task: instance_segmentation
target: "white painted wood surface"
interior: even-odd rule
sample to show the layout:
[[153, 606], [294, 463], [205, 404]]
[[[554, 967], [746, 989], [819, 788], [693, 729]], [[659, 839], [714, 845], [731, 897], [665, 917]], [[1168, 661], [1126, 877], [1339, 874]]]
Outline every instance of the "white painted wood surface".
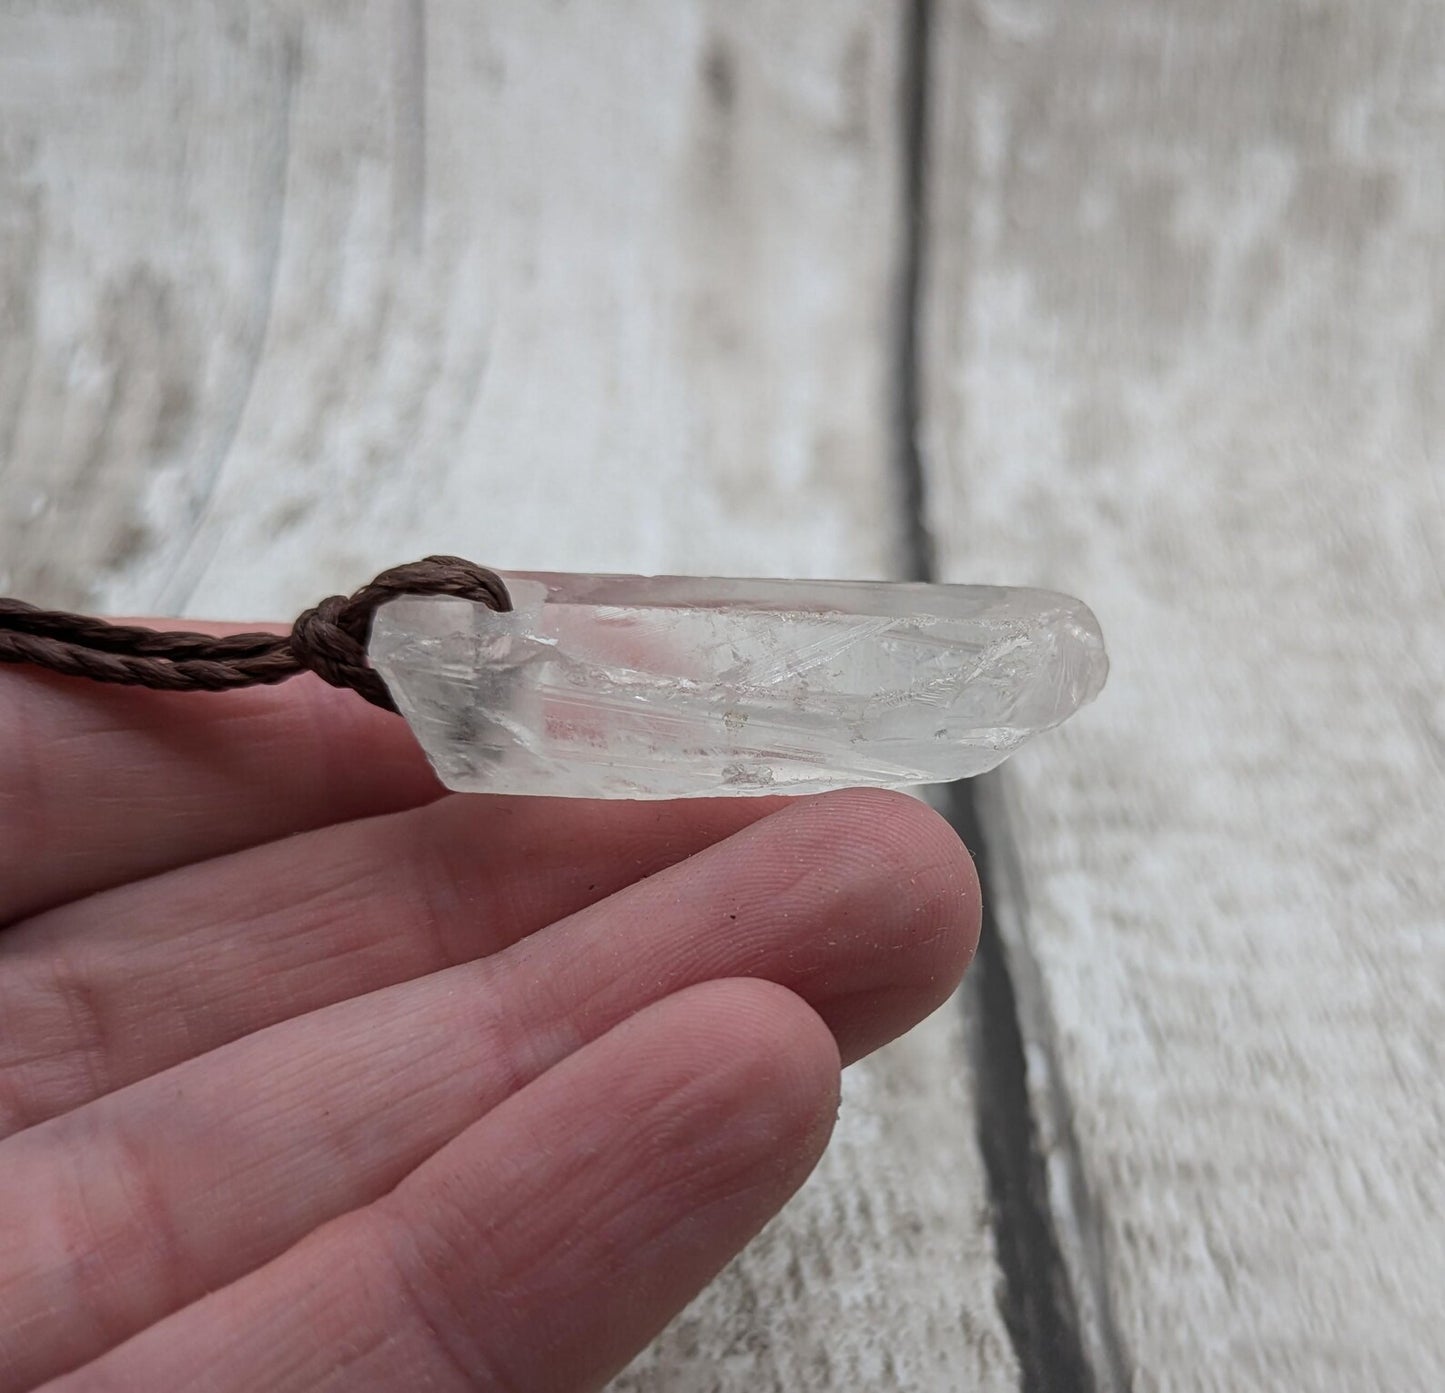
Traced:
[[1099, 705], [987, 781], [984, 816], [998, 878], [994, 898], [1027, 1014], [1032, 1088], [1049, 1140], [1056, 1209], [1101, 1386], [1189, 1390], [1445, 1388], [1445, 1094], [1445, 593], [1445, 8], [1429, 3], [1055, 3], [1051, 0], [942, 0], [932, 50], [924, 432], [934, 527], [949, 578], [1059, 585], [1091, 600], [1111, 643], [1114, 675]]
[[[897, 14], [856, 0], [819, 9], [772, 2], [602, 5], [14, 3], [0, 10], [0, 589], [55, 604], [231, 617], [284, 616], [399, 559], [449, 549], [505, 566], [871, 576], [895, 567], [888, 357], [900, 229]], [[997, 1282], [957, 1015], [946, 1013], [849, 1074], [839, 1134], [820, 1171], [791, 1208], [618, 1384], [619, 1389], [1014, 1389], [1017, 1369], [994, 1302]]]
[[439, 546], [513, 566], [887, 573], [891, 563], [884, 365], [896, 229], [893, 18], [850, 3], [820, 22], [775, 5], [214, 4], [6, 5], [0, 81], [5, 130], [6, 301], [16, 328], [3, 347], [9, 509], [3, 543], [26, 539], [10, 585], [45, 583], [125, 608], [284, 612], [307, 599], [318, 577], [358, 579], [397, 556]]

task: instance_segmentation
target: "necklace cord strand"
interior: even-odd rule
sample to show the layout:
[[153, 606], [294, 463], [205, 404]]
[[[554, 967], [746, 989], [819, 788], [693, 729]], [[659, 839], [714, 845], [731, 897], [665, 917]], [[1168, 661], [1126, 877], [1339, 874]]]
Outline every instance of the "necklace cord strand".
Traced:
[[447, 595], [473, 600], [502, 613], [513, 609], [504, 580], [495, 572], [458, 557], [439, 555], [390, 568], [349, 596], [330, 596], [302, 613], [287, 634], [251, 632], [222, 637], [117, 624], [73, 612], [44, 610], [20, 600], [0, 598], [0, 662], [31, 664], [62, 675], [165, 691], [220, 691], [278, 683], [308, 670], [336, 687], [350, 689], [388, 712], [396, 709], [385, 684], [368, 662], [366, 647], [375, 610], [389, 600], [410, 595]]

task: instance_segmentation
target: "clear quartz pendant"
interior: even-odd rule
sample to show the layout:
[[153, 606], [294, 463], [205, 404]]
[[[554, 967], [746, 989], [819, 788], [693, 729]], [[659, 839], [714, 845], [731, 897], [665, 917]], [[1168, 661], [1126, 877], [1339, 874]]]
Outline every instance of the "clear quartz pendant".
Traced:
[[809, 793], [842, 786], [897, 787], [975, 775], [995, 766], [1032, 736], [1059, 724], [1101, 690], [1109, 668], [1099, 628], [1087, 606], [1064, 595], [1032, 589], [974, 586], [506, 572], [515, 611], [500, 614], [479, 603], [448, 597], [400, 598], [375, 615], [368, 654], [444, 784], [459, 791], [600, 798], [659, 798]]

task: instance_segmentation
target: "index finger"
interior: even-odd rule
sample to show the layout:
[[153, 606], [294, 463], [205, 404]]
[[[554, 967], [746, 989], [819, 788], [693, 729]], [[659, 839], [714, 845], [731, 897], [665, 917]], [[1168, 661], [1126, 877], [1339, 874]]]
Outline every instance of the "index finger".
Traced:
[[[166, 693], [94, 683], [15, 666], [0, 668], [0, 924], [133, 879], [328, 824], [419, 805], [440, 795], [441, 789], [403, 720], [306, 674], [276, 686], [217, 693]], [[220, 635], [279, 626], [187, 622], [184, 628]]]

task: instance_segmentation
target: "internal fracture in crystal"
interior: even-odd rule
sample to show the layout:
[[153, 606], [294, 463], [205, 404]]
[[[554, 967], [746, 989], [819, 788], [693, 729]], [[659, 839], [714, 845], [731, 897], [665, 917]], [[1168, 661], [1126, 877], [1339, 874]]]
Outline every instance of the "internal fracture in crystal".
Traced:
[[510, 614], [451, 597], [402, 598], [377, 611], [369, 654], [444, 784], [459, 791], [603, 798], [653, 798], [806, 793], [853, 785], [898, 787], [975, 775], [995, 766], [1032, 736], [1054, 727], [1099, 693], [1109, 667], [1098, 625], [1088, 607], [1065, 595], [1035, 589], [918, 584], [515, 573], [504, 576], [516, 607]]

